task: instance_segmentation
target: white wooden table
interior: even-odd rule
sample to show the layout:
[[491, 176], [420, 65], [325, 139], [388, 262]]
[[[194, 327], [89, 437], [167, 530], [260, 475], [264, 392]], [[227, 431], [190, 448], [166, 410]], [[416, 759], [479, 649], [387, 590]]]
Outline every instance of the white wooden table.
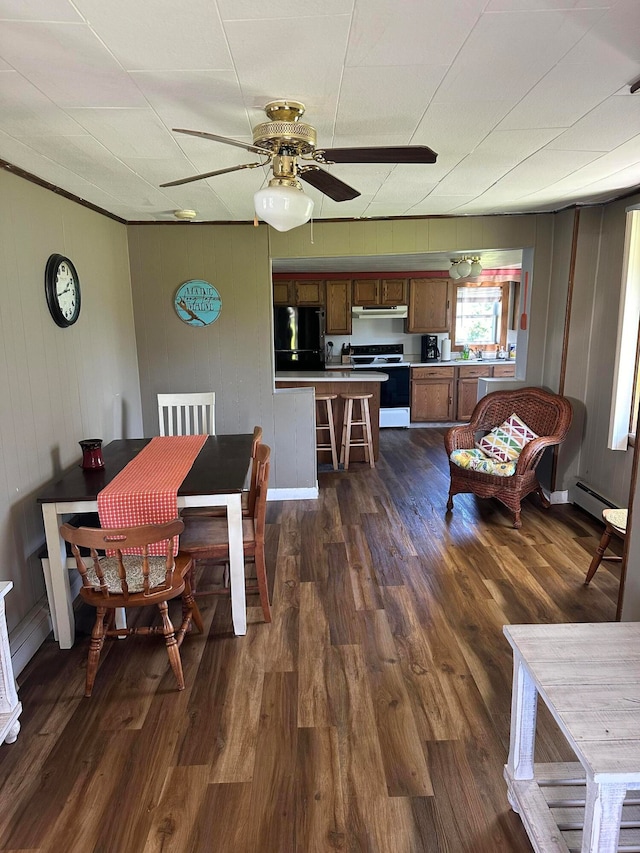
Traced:
[[[640, 850], [640, 795], [640, 754], [640, 623], [569, 624], [505, 626], [504, 632], [513, 649], [514, 665], [509, 759], [505, 769], [509, 802], [520, 816], [536, 853], [610, 853]], [[578, 762], [534, 764], [537, 699], [542, 698], [576, 756]]]
[[0, 586], [0, 743], [12, 743], [16, 741], [20, 728], [19, 716], [22, 710], [21, 704], [18, 700], [11, 660], [5, 612], [5, 596], [13, 588], [13, 581], [1, 581]]
[[[105, 469], [87, 472], [76, 466], [64, 473], [60, 479], [48, 485], [38, 498], [42, 508], [48, 558], [42, 562], [54, 635], [61, 648], [68, 649], [74, 645], [75, 629], [65, 541], [60, 537], [59, 528], [67, 515], [75, 513], [97, 512], [97, 495], [151, 439], [122, 439], [111, 442], [103, 450]], [[226, 507], [229, 541], [229, 566], [233, 626], [235, 635], [243, 635], [247, 632], [241, 497], [250, 463], [253, 433], [209, 436], [206, 442], [178, 491], [178, 510], [188, 507], [221, 506]]]

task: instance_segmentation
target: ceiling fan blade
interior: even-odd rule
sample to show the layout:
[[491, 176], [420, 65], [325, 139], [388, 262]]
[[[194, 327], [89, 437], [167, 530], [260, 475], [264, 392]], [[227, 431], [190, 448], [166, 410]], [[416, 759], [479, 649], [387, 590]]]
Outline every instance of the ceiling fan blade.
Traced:
[[180, 185], [232, 172], [240, 170], [254, 168], [265, 165], [267, 163], [248, 163], [214, 171], [208, 172], [161, 184], [160, 187], [168, 187]]
[[422, 163], [431, 164], [436, 162], [437, 154], [427, 146], [397, 146], [393, 147], [362, 147], [319, 149], [315, 151], [313, 157], [320, 162], [327, 163]]
[[267, 149], [256, 146], [251, 144], [245, 143], [229, 138], [202, 131], [197, 131], [185, 129], [173, 128], [173, 132], [180, 133], [223, 143], [242, 148], [250, 152], [262, 154], [271, 157], [273, 153]]
[[298, 176], [304, 181], [317, 189], [335, 201], [339, 202], [353, 199], [360, 196], [360, 192], [354, 189], [333, 175], [315, 166], [307, 166], [299, 169]]

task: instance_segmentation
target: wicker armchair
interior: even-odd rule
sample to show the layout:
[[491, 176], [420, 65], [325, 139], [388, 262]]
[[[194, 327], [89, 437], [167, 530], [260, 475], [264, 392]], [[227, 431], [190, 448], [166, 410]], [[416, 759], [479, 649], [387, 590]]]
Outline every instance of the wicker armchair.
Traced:
[[[445, 435], [445, 446], [449, 461], [451, 481], [446, 511], [453, 510], [453, 495], [460, 493], [473, 493], [480, 497], [496, 497], [514, 514], [514, 528], [520, 528], [521, 500], [530, 493], [537, 492], [545, 508], [549, 505], [536, 476], [535, 469], [546, 448], [561, 443], [565, 438], [572, 420], [572, 407], [567, 398], [533, 387], [515, 390], [497, 391], [488, 394], [477, 403], [469, 423], [450, 428]], [[451, 462], [450, 455], [453, 450], [474, 448], [477, 434], [483, 434], [499, 425], [514, 412], [539, 436], [524, 447], [517, 461], [515, 473], [507, 478], [462, 468]]]

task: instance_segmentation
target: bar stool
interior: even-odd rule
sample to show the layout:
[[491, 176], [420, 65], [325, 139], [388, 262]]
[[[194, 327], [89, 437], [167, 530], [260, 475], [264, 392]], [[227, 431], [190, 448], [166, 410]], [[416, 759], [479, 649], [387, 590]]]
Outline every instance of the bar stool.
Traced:
[[[321, 420], [320, 417], [323, 413], [316, 407], [316, 450], [319, 451], [331, 450], [333, 469], [338, 471], [338, 463], [334, 421], [332, 401], [337, 398], [337, 394], [322, 394], [315, 397], [315, 404], [324, 404], [324, 411], [326, 417], [326, 421]], [[323, 442], [318, 434], [327, 430], [329, 434], [329, 443]]]
[[[370, 417], [369, 400], [373, 395], [367, 394], [346, 393], [340, 395], [345, 402], [341, 446], [340, 462], [344, 464], [344, 469], [348, 471], [350, 449], [354, 447], [364, 447], [365, 461], [369, 462], [371, 468], [375, 468]], [[361, 427], [363, 437], [359, 440], [353, 440], [352, 431], [353, 426]], [[359, 401], [360, 409], [359, 416], [361, 420], [354, 420], [354, 401]]]
[[584, 584], [588, 585], [595, 574], [602, 560], [603, 559], [615, 561], [619, 561], [623, 558], [616, 556], [604, 557], [605, 552], [614, 533], [621, 538], [625, 539], [628, 517], [628, 510], [625, 508], [621, 509], [611, 508], [603, 511], [602, 516], [605, 523], [605, 528], [595, 554], [592, 560], [585, 579]]

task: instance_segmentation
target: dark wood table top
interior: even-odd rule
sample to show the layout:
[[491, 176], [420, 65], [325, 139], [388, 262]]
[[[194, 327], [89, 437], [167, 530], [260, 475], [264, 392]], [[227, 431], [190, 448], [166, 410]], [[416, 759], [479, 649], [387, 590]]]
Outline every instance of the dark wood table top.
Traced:
[[[177, 492], [179, 496], [207, 494], [225, 494], [241, 492], [244, 486], [251, 457], [253, 433], [209, 436]], [[99, 492], [108, 485], [123, 468], [150, 442], [150, 438], [114, 440], [102, 448], [105, 467], [100, 470], [83, 470], [79, 464], [66, 470], [60, 478], [45, 485], [37, 498], [38, 503], [72, 502], [77, 501], [95, 501]]]

